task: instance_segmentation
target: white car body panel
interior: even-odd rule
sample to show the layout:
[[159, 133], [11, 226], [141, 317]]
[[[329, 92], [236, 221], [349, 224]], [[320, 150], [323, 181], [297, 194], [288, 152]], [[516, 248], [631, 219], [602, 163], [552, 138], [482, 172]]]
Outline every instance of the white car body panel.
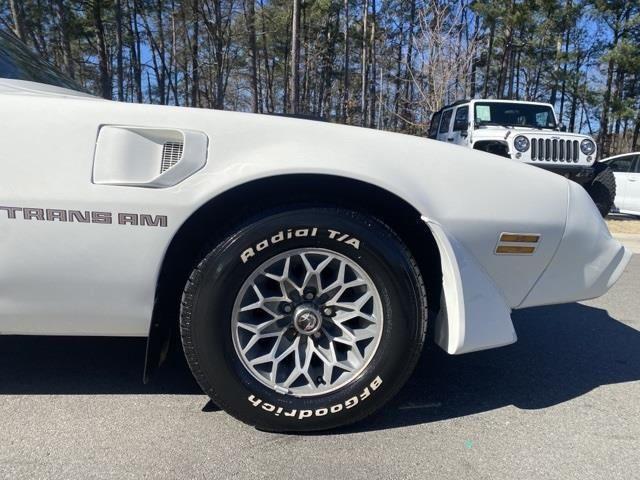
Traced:
[[636, 215], [640, 215], [640, 151], [633, 153], [617, 155], [601, 161], [608, 164], [617, 163], [621, 160], [626, 160], [631, 162], [629, 171], [623, 172], [613, 167], [616, 184], [616, 195], [614, 203], [617, 212], [627, 214]]
[[627, 177], [627, 186], [625, 194], [626, 202], [625, 208], [621, 210], [621, 213], [627, 213], [635, 215], [640, 215], [640, 172], [630, 172]]
[[[447, 312], [437, 320], [438, 343], [451, 354], [503, 345], [516, 340], [509, 316], [511, 308], [587, 298], [611, 285], [629, 259], [624, 247], [598, 228], [596, 238], [584, 243], [585, 229], [565, 232], [567, 218], [582, 218], [593, 226], [598, 215], [580, 199], [574, 202], [573, 188], [563, 177], [503, 158], [426, 139], [359, 128], [285, 118], [198, 109], [127, 104], [53, 92], [42, 86], [44, 94], [16, 94], [16, 80], [0, 80], [0, 104], [3, 114], [0, 190], [0, 333], [13, 334], [146, 336], [149, 330], [159, 272], [167, 248], [182, 224], [200, 207], [223, 192], [256, 179], [299, 173], [349, 177], [381, 187], [410, 203], [427, 221], [441, 249]], [[93, 183], [97, 140], [103, 126], [120, 126], [201, 133], [208, 139], [205, 165], [176, 185], [125, 186]], [[22, 219], [20, 210], [10, 219], [10, 208], [59, 209], [126, 214], [166, 216], [166, 226], [104, 224]], [[495, 247], [501, 232], [534, 232], [542, 236], [534, 255], [495, 255]], [[590, 272], [578, 286], [564, 286], [587, 267]], [[558, 255], [566, 248], [574, 249], [574, 255], [564, 262]], [[570, 247], [561, 240], [570, 232]], [[563, 270], [550, 268], [553, 259]]]
[[[562, 243], [553, 259], [530, 293], [519, 307], [538, 306], [538, 305], [564, 303], [580, 299], [585, 300], [603, 295], [618, 279], [631, 256], [631, 251], [619, 248], [619, 244], [611, 235], [604, 221], [585, 190], [574, 182], [569, 182], [572, 207], [569, 212]], [[572, 272], [571, 281], [567, 283], [567, 270]]]

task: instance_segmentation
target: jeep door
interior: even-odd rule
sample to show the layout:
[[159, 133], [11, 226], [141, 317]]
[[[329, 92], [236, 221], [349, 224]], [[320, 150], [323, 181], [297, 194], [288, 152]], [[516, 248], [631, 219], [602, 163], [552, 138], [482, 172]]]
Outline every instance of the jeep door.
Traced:
[[468, 142], [469, 116], [469, 105], [462, 105], [456, 108], [451, 132], [447, 140], [455, 144], [463, 146], [467, 146]]
[[428, 134], [428, 138], [435, 139], [437, 139], [439, 126], [441, 117], [441, 112], [436, 112], [432, 117], [429, 128]]
[[442, 112], [440, 124], [438, 130], [437, 139], [441, 141], [450, 141], [450, 131], [453, 109], [447, 109]]

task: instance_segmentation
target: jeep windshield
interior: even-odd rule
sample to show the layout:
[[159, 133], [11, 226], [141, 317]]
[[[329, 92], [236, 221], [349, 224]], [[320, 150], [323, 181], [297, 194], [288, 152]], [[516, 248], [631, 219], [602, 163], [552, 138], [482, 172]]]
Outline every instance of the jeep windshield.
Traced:
[[12, 35], [4, 32], [0, 30], [0, 78], [36, 82], [83, 92], [85, 91], [71, 79], [59, 72], [51, 65], [40, 58], [29, 50], [22, 42]]
[[547, 105], [541, 105], [513, 102], [515, 103], [502, 102], [476, 102], [474, 110], [474, 120], [476, 128], [489, 125], [509, 127], [523, 127], [539, 129], [556, 129], [557, 127], [553, 109]]

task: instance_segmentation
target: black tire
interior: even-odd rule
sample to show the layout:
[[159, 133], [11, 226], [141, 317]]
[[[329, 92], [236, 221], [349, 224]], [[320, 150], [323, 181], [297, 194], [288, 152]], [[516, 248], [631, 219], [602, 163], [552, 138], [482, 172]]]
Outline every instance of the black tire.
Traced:
[[616, 194], [616, 186], [615, 177], [612, 170], [606, 164], [600, 163], [594, 164], [595, 175], [591, 183], [584, 186], [591, 197], [603, 218], [607, 216], [613, 207]]
[[[181, 335], [186, 357], [194, 376], [204, 391], [221, 408], [241, 421], [266, 431], [299, 432], [323, 430], [351, 424], [373, 413], [397, 393], [413, 370], [422, 350], [427, 326], [427, 304], [424, 283], [414, 258], [402, 242], [385, 224], [367, 215], [337, 208], [314, 207], [275, 212], [245, 223], [219, 243], [192, 272], [183, 294], [180, 319]], [[243, 364], [233, 346], [231, 320], [235, 299], [242, 285], [258, 266], [277, 255], [300, 248], [319, 248], [335, 252], [357, 263], [369, 275], [380, 295], [384, 320], [377, 349], [363, 371], [341, 388], [321, 395], [298, 397], [280, 393], [258, 381]], [[243, 262], [240, 255], [280, 231], [318, 228], [316, 236], [286, 239], [262, 249]], [[330, 237], [329, 230], [342, 232], [359, 240], [358, 248]]]

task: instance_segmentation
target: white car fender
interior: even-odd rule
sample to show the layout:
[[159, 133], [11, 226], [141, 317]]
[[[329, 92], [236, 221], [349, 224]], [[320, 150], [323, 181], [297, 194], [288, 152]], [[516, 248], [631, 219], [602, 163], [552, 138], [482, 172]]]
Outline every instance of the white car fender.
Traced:
[[515, 342], [517, 338], [510, 316], [511, 311], [502, 295], [491, 279], [466, 248], [450, 235], [442, 225], [423, 216], [422, 220], [427, 224], [433, 234], [440, 251], [443, 282], [443, 297], [440, 312], [435, 322], [435, 339], [437, 344], [450, 354], [458, 354], [507, 345]]
[[[534, 286], [518, 308], [583, 300], [599, 297], [608, 291], [622, 274], [632, 255], [631, 251], [624, 248], [611, 235], [604, 221], [585, 190], [578, 184], [570, 182], [570, 191], [571, 207], [568, 211], [568, 216], [562, 240], [553, 258]], [[575, 271], [570, 282], [567, 282], [566, 271]]]

